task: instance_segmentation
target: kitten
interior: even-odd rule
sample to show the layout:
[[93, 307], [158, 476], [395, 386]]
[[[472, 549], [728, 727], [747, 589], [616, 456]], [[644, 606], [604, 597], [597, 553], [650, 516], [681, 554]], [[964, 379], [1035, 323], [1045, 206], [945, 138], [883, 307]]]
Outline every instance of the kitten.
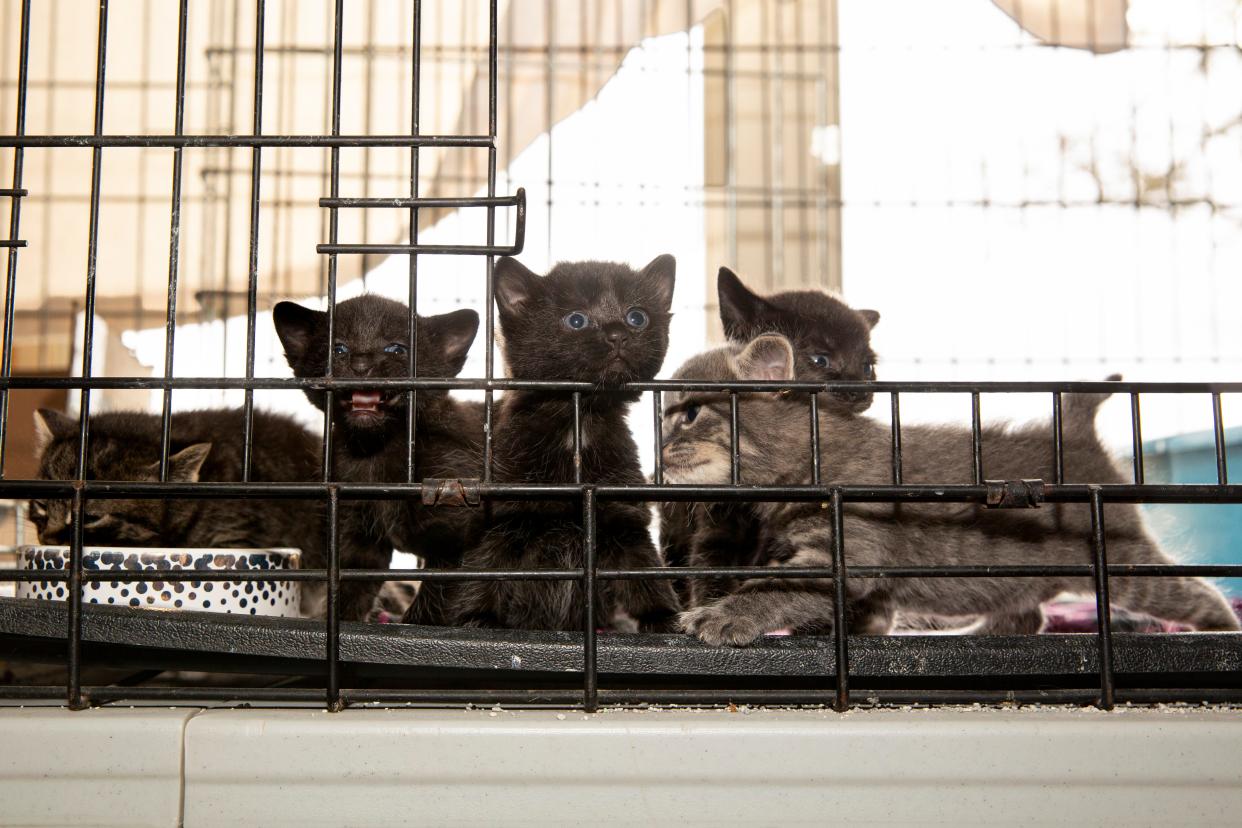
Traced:
[[[328, 314], [285, 301], [275, 305], [273, 319], [290, 367], [298, 377], [325, 377], [330, 350], [333, 378], [409, 378], [409, 308], [401, 303], [370, 294], [338, 303], [334, 318], [334, 338], [328, 340]], [[393, 547], [416, 554], [437, 565], [459, 563], [464, 549], [479, 529], [478, 509], [423, 506], [419, 498], [341, 502], [339, 515], [342, 537], [349, 537], [357, 555], [341, 565], [353, 568], [388, 568]], [[408, 392], [356, 390], [337, 392], [331, 414], [334, 439], [332, 480], [351, 482], [403, 482], [407, 481]], [[482, 475], [483, 404], [458, 401], [443, 390], [422, 390], [417, 393], [414, 482], [430, 478], [476, 478]], [[417, 319], [417, 376], [447, 379], [460, 373], [480, 322], [474, 310], [463, 310]], [[322, 411], [327, 404], [327, 392], [307, 390], [308, 399]], [[375, 596], [380, 585], [353, 582], [351, 588]]]
[[[326, 523], [323, 502], [294, 500], [160, 498], [156, 499], [88, 499], [83, 516], [86, 545], [259, 548], [292, 546], [302, 550], [302, 568], [323, 568], [326, 564]], [[172, 414], [167, 479], [174, 483], [241, 481], [244, 415], [240, 409], [183, 412]], [[159, 481], [161, 419], [158, 415], [134, 412], [98, 414], [90, 418], [86, 480]], [[320, 478], [320, 440], [286, 416], [254, 411], [251, 479], [256, 482], [300, 482]], [[43, 408], [35, 413], [39, 480], [74, 480], [79, 442], [78, 420]], [[70, 500], [32, 499], [28, 510], [42, 544], [69, 545], [72, 533]], [[324, 591], [321, 585], [304, 584], [303, 612], [308, 613]], [[353, 608], [342, 616], [354, 621], [362, 615]]]
[[[637, 273], [624, 265], [600, 262], [561, 263], [541, 278], [510, 257], [496, 261], [495, 292], [508, 375], [517, 379], [591, 382], [602, 387], [581, 397], [581, 481], [592, 485], [642, 485], [637, 449], [626, 424], [627, 407], [640, 395], [607, 389], [607, 385], [653, 378], [666, 354], [676, 260], [664, 254]], [[572, 394], [514, 389], [503, 394], [495, 425], [495, 480], [502, 483], [567, 484], [575, 483]], [[492, 522], [479, 543], [466, 554], [464, 566], [475, 568], [575, 568], [583, 566], [582, 506], [578, 501], [496, 501]], [[473, 626], [536, 629], [581, 630], [583, 623], [583, 595], [576, 581], [465, 581], [446, 591], [446, 612], [452, 623]], [[597, 563], [600, 568], [658, 567], [660, 561], [647, 529], [651, 518], [645, 504], [609, 501], [597, 504]], [[671, 629], [679, 605], [668, 581], [599, 581], [595, 624], [605, 627], [619, 610], [631, 615], [645, 631]], [[421, 593], [406, 619], [416, 621], [423, 614]]]
[[[720, 267], [717, 286], [722, 326], [728, 340], [742, 344], [766, 332], [784, 335], [795, 347], [797, 379], [810, 381], [875, 380], [875, 356], [870, 345], [870, 333], [881, 317], [875, 310], [854, 310], [838, 299], [818, 290], [785, 291], [765, 298], [751, 292], [731, 269]], [[661, 503], [660, 545], [665, 561], [670, 566], [718, 566], [751, 565], [765, 562], [759, 555], [759, 524], [750, 503]], [[719, 597], [728, 585], [715, 579], [695, 578], [677, 582], [678, 591], [687, 606], [696, 606]], [[846, 414], [859, 414], [871, 406], [873, 395], [868, 391], [851, 391], [820, 395], [821, 406]]]
[[[876, 380], [876, 356], [870, 345], [870, 334], [881, 318], [878, 311], [867, 309], [855, 310], [835, 297], [818, 290], [786, 291], [763, 297], [751, 292], [729, 268], [721, 267], [718, 273], [717, 288], [721, 320], [726, 339], [742, 345], [765, 333], [784, 335], [794, 347], [796, 376], [799, 380], [816, 381]], [[873, 394], [869, 391], [842, 391], [825, 395], [820, 404], [843, 413], [861, 413], [872, 405]]]
[[[1092, 561], [1090, 513], [1087, 504], [1050, 504], [1027, 510], [988, 509], [977, 504], [846, 503], [844, 545], [847, 565], [895, 565], [1082, 564]], [[898, 611], [947, 616], [986, 615], [993, 624], [982, 631], [997, 634], [1037, 633], [1044, 623], [1040, 604], [1063, 592], [1092, 593], [1089, 578], [1033, 577], [998, 579], [905, 578], [848, 580], [849, 604], [863, 600]], [[813, 630], [832, 626], [833, 589], [830, 581], [754, 579], [712, 603], [683, 613], [682, 627], [709, 644], [743, 645], [777, 629]], [[742, 394], [741, 475], [746, 484], [809, 484], [810, 448], [806, 434], [806, 395]], [[666, 476], [675, 483], [724, 483], [730, 478], [729, 406], [718, 397], [692, 392], [673, 398], [664, 422]], [[1238, 630], [1238, 620], [1217, 588], [1198, 578], [1118, 578], [1110, 579], [1112, 601], [1122, 607], [1207, 630]], [[820, 411], [823, 483], [887, 484], [890, 429], [869, 420]], [[831, 566], [832, 517], [821, 503], [757, 503], [775, 565]], [[903, 459], [906, 481], [945, 484], [972, 479], [971, 431], [952, 427], [912, 426], [903, 430]], [[746, 346], [720, 349], [692, 358], [678, 373], [679, 377], [708, 380], [793, 379], [795, 355], [787, 339], [763, 335]], [[984, 471], [991, 479], [1051, 478], [1052, 440], [1047, 425], [1015, 428], [987, 427], [983, 432]], [[1075, 474], [1092, 483], [1120, 483], [1123, 479], [1095, 435], [1092, 421], [1097, 401], [1069, 398], [1064, 410], [1064, 447]], [[1134, 504], [1109, 503], [1105, 513], [1109, 561], [1116, 564], [1173, 563], [1146, 531]]]

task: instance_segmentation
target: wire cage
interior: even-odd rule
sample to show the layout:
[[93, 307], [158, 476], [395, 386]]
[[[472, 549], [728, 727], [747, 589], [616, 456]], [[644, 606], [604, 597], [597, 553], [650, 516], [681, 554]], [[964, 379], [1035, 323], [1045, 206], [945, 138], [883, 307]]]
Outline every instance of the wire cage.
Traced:
[[[13, 131], [0, 136], [12, 173], [7, 199], [4, 348], [0, 376], [0, 497], [70, 500], [73, 531], [66, 571], [0, 570], [0, 584], [35, 580], [65, 585], [64, 603], [0, 599], [0, 637], [10, 660], [63, 664], [63, 681], [4, 684], [0, 697], [62, 699], [75, 708], [122, 699], [324, 701], [329, 705], [497, 703], [595, 708], [604, 704], [739, 703], [851, 705], [1026, 702], [1093, 704], [1242, 701], [1242, 642], [1226, 633], [1155, 635], [1114, 631], [1110, 622], [1110, 577], [1242, 577], [1242, 564], [1110, 565], [1104, 527], [1110, 503], [1242, 504], [1242, 487], [1230, 483], [1223, 397], [1242, 391], [1242, 382], [933, 381], [712, 383], [659, 380], [629, 384], [650, 407], [652, 481], [640, 486], [600, 485], [590, 479], [522, 486], [494, 481], [492, 420], [495, 395], [518, 388], [571, 394], [576, 416], [593, 384], [505, 379], [495, 360], [494, 261], [496, 256], [555, 251], [556, 206], [606, 211], [608, 201], [702, 211], [703, 277], [721, 257], [765, 276], [767, 287], [842, 287], [845, 199], [839, 164], [811, 164], [840, 152], [838, 4], [832, 0], [771, 4], [734, 3], [576, 4], [537, 2], [310, 4], [215, 2], [100, 2], [89, 70], [76, 77], [49, 48], [66, 29], [66, 6], [6, 3]], [[357, 483], [333, 479], [331, 416], [324, 414], [322, 479], [293, 483], [251, 481], [256, 396], [378, 389], [411, 394], [430, 388], [479, 393], [486, 400], [482, 478], [454, 481], [462, 503], [538, 498], [580, 504], [585, 553], [580, 566], [564, 570], [343, 569], [338, 544], [342, 502], [427, 498], [443, 481], [416, 481], [411, 451], [404, 480]], [[290, 573], [118, 572], [109, 577], [122, 582], [320, 581], [327, 589], [327, 620], [264, 620], [85, 605], [83, 515], [92, 499], [318, 499], [327, 508], [327, 567]], [[440, 301], [483, 305], [481, 376], [354, 381], [269, 375], [262, 322], [274, 299], [324, 296], [331, 326], [341, 284], [369, 280], [386, 260], [401, 265], [413, 342], [429, 284]], [[689, 101], [719, 115], [723, 131], [699, 134], [703, 178], [637, 194], [555, 176], [557, 125], [598, 95], [640, 38], [681, 31]], [[596, 516], [601, 503], [820, 501], [833, 519], [832, 567], [608, 570], [596, 562]], [[1077, 502], [1090, 508], [1092, 557], [1074, 566], [869, 567], [850, 565], [844, 510], [856, 503], [968, 503], [1003, 508]], [[719, 577], [827, 579], [835, 595], [833, 632], [720, 652], [682, 636], [600, 634], [594, 625], [596, 584], [606, 580]], [[1090, 636], [853, 636], [846, 631], [846, 592], [849, 579], [1051, 576], [1092, 578], [1099, 631]], [[810, 485], [740, 485], [738, 396], [779, 389], [807, 392], [810, 444], [819, 446], [818, 393], [866, 389], [888, 399], [892, 482], [877, 486], [832, 480], [815, 455]], [[340, 584], [359, 581], [527, 579], [578, 581], [587, 600], [580, 633], [431, 629], [341, 622]], [[670, 485], [662, 479], [660, 423], [665, 392], [721, 392], [732, 410], [732, 485]], [[174, 397], [196, 392], [235, 394], [244, 413], [242, 480], [225, 483], [171, 483], [167, 468]], [[162, 417], [160, 481], [139, 483], [86, 479], [92, 402], [120, 392], [149, 393]], [[974, 479], [934, 485], [903, 481], [902, 401], [930, 394], [968, 395]], [[1063, 395], [1088, 392], [1126, 394], [1133, 475], [1130, 483], [1067, 483], [1062, 428]], [[1195, 484], [1146, 480], [1141, 400], [1166, 394], [1194, 400], [1210, 418], [1215, 479]], [[1053, 480], [992, 480], [983, 461], [983, 398], [1036, 394], [1053, 422]], [[19, 472], [15, 399], [33, 390], [76, 403], [80, 443], [77, 480], [46, 481]], [[148, 375], [100, 363], [100, 318], [159, 332], [159, 365]], [[51, 295], [59, 213], [78, 211], [85, 240], [79, 301]], [[181, 330], [211, 323], [224, 327], [219, 377], [176, 371]], [[1103, 1], [1077, 34], [1052, 15], [1053, 40], [1099, 54], [1119, 49]], [[110, 210], [133, 224], [132, 281], [116, 279], [111, 239]], [[546, 158], [543, 181], [514, 173], [523, 150]], [[425, 92], [431, 74], [461, 93], [452, 107]], [[178, 669], [214, 672], [225, 682], [154, 680]], [[77, 204], [54, 191], [70, 174], [87, 183]], [[127, 191], [107, 177], [113, 157], [139, 183]], [[124, 672], [98, 684], [83, 679], [102, 664]], [[451, 256], [467, 276], [448, 281], [438, 262]], [[1154, 184], [1116, 203], [1139, 211]], [[127, 103], [114, 121], [107, 105], [116, 96], [161, 103]], [[1164, 210], [1187, 209], [1166, 180]], [[1217, 198], [1212, 216], [1235, 217], [1238, 206]], [[1110, 201], [1102, 186], [1083, 208], [1101, 210]], [[446, 238], [436, 223], [470, 213]], [[40, 345], [34, 357], [16, 357], [26, 336]], [[1075, 208], [1061, 191], [1043, 206]], [[972, 207], [1001, 210], [986, 192]], [[699, 297], [697, 309], [714, 318], [715, 305]], [[58, 114], [55, 93], [78, 119]], [[1203, 57], [1231, 46], [1204, 44]], [[1007, 206], [1035, 210], [1037, 198]]]

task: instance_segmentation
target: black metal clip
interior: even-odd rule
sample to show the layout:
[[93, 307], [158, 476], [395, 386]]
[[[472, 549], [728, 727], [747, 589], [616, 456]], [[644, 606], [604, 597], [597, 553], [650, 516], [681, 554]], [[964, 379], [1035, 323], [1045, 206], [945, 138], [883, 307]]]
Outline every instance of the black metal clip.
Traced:
[[458, 507], [463, 506], [479, 506], [480, 500], [480, 479], [442, 479], [428, 478], [423, 481], [421, 487], [422, 504], [429, 507], [436, 506]]
[[1045, 484], [1041, 479], [1024, 479], [1011, 481], [989, 480], [984, 481], [987, 488], [986, 505], [990, 508], [1038, 508], [1044, 500]]

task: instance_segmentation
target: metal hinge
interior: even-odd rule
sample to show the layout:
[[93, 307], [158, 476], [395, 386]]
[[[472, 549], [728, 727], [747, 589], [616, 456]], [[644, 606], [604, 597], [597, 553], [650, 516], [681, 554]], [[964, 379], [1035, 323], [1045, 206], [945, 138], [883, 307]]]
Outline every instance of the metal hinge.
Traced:
[[1044, 500], [1045, 484], [1041, 479], [1023, 479], [1010, 481], [990, 480], [983, 481], [987, 487], [986, 504], [988, 508], [1038, 508]]
[[477, 479], [442, 479], [428, 478], [423, 481], [421, 488], [421, 497], [423, 506], [478, 506], [480, 502], [480, 491], [481, 481]]

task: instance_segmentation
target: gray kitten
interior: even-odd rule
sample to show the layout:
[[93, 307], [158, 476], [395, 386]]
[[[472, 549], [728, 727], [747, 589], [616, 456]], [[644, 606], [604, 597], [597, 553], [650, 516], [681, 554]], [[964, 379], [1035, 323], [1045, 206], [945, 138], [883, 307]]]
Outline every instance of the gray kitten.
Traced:
[[[1029, 564], [1082, 564], [1092, 561], [1088, 504], [1049, 504], [1037, 509], [995, 510], [968, 503], [846, 503], [844, 521], [844, 548], [848, 566], [893, 566]], [[885, 632], [894, 611], [947, 616], [987, 615], [982, 632], [997, 634], [1037, 633], [1044, 624], [1040, 604], [1064, 592], [1091, 593], [1090, 579], [1063, 577], [1022, 578], [936, 578], [850, 579], [847, 594], [850, 605], [868, 607], [869, 619], [851, 618], [851, 630]], [[815, 630], [832, 626], [833, 592], [831, 580], [757, 579], [745, 581], [716, 601], [681, 614], [681, 627], [711, 645], [743, 645], [778, 629]], [[742, 484], [810, 484], [808, 405], [804, 394], [739, 394]], [[730, 480], [729, 396], [687, 392], [672, 395], [663, 423], [665, 479], [678, 484], [724, 484]], [[1239, 622], [1218, 589], [1199, 578], [1111, 578], [1112, 601], [1120, 606], [1205, 630], [1238, 630]], [[822, 483], [888, 484], [891, 431], [877, 422], [820, 409]], [[821, 503], [758, 503], [755, 507], [773, 566], [831, 566], [832, 518]], [[942, 425], [903, 428], [903, 465], [906, 482], [950, 484], [973, 479], [971, 431]], [[794, 352], [786, 338], [766, 334], [743, 346], [731, 346], [696, 356], [678, 371], [676, 378], [727, 381], [794, 378]], [[1047, 425], [1009, 428], [991, 427], [983, 429], [984, 470], [989, 479], [1052, 478], [1052, 437]], [[1122, 478], [1095, 434], [1092, 421], [1098, 400], [1074, 396], [1065, 404], [1064, 448], [1075, 477], [1095, 483], [1121, 483]], [[1105, 511], [1109, 561], [1118, 564], [1173, 564], [1147, 532], [1134, 505], [1110, 503]]]

